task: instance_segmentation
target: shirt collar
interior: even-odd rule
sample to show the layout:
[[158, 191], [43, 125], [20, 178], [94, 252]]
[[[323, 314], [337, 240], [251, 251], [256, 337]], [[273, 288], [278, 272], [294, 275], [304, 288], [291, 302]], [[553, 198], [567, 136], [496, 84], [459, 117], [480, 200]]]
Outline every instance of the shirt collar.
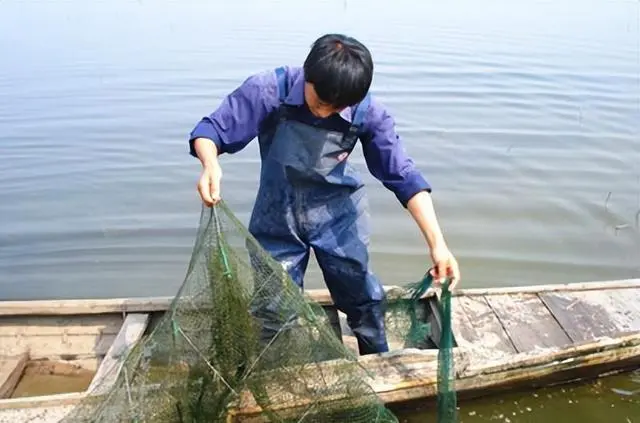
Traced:
[[[296, 106], [300, 106], [304, 105], [304, 89], [305, 83], [304, 72], [302, 68], [294, 77], [294, 79], [288, 95], [284, 101], [287, 104]], [[342, 118], [351, 124], [353, 112], [353, 107], [347, 107], [339, 113]]]
[[305, 84], [304, 73], [301, 69], [300, 72], [293, 74], [294, 78], [293, 82], [289, 90], [288, 96], [284, 100], [285, 103], [291, 105], [300, 106], [304, 104], [304, 86]]

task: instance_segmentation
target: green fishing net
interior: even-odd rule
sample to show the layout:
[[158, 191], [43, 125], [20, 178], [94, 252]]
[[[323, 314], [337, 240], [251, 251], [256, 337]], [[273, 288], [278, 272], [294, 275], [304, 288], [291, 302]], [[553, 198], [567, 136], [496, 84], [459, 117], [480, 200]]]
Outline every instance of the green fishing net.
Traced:
[[437, 423], [454, 423], [458, 422], [457, 413], [457, 397], [455, 389], [455, 370], [453, 350], [455, 344], [452, 328], [451, 293], [449, 289], [449, 280], [445, 281], [441, 287], [441, 295], [438, 301], [431, 295], [426, 302], [424, 297], [432, 286], [433, 276], [428, 272], [419, 282], [408, 284], [395, 294], [388, 305], [386, 316], [386, 323], [387, 335], [391, 342], [395, 344], [395, 348], [438, 349], [437, 364]]
[[[382, 423], [398, 421], [371, 387], [376, 377], [359, 362], [356, 352], [349, 348], [337, 334], [336, 321], [317, 303], [311, 300], [293, 282], [286, 271], [256, 241], [223, 202], [211, 208], [204, 207], [191, 259], [184, 282], [168, 310], [125, 358], [122, 367], [114, 367], [111, 380], [107, 377], [97, 392], [77, 405], [60, 421], [64, 423], [130, 423], [279, 422], [343, 422]], [[390, 337], [402, 343], [402, 347], [439, 349], [438, 366], [438, 409], [439, 423], [454, 423], [456, 407], [453, 374], [452, 341], [450, 323], [450, 295], [446, 289], [430, 314], [421, 299], [432, 281], [428, 276], [394, 300], [390, 300], [387, 316]]]

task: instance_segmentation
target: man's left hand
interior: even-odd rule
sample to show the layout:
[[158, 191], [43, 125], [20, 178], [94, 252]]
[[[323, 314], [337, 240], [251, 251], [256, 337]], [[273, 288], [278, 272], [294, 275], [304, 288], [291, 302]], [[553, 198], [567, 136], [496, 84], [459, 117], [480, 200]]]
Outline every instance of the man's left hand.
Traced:
[[445, 279], [449, 278], [450, 282], [449, 286], [449, 290], [454, 290], [460, 279], [460, 270], [457, 261], [446, 245], [445, 246], [437, 247], [431, 250], [431, 258], [434, 266], [430, 271], [436, 283], [440, 284], [444, 283]]

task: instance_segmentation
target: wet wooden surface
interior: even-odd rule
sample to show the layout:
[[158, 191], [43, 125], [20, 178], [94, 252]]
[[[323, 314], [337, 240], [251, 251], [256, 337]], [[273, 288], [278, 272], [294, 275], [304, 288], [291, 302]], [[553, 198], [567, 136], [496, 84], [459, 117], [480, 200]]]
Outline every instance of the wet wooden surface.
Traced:
[[525, 294], [521, 295], [496, 295], [488, 296], [487, 300], [503, 325], [518, 352], [527, 352], [535, 350], [556, 347], [563, 347], [571, 344], [571, 340], [541, 300], [536, 294]]
[[38, 407], [10, 410], [0, 410], [0, 423], [58, 423], [73, 412], [74, 406], [72, 405], [61, 405], [59, 406]]
[[[529, 353], [551, 349], [560, 349], [605, 337], [616, 337], [623, 333], [640, 331], [640, 285], [631, 285], [609, 289], [559, 290], [544, 290], [538, 293], [529, 291], [522, 293], [501, 292], [467, 296], [457, 295], [452, 297], [452, 315], [454, 336], [458, 347], [472, 351], [471, 361], [476, 362], [499, 359], [520, 353]], [[345, 316], [340, 313], [343, 342], [357, 354], [356, 342], [345, 321]], [[389, 342], [392, 350], [402, 349], [402, 345]]]
[[[607, 309], [597, 305], [593, 305], [581, 300], [577, 295], [570, 293], [541, 293], [540, 298], [549, 309], [553, 315], [569, 336], [573, 342], [581, 342], [591, 340], [603, 336], [608, 336], [618, 331], [617, 325], [612, 320]], [[595, 293], [599, 296], [603, 293]]]
[[142, 337], [147, 327], [149, 319], [149, 314], [141, 313], [135, 313], [127, 316], [115, 340], [109, 349], [95, 375], [87, 391], [97, 394], [107, 392], [115, 382], [120, 371], [129, 352]]
[[459, 347], [477, 351], [485, 357], [528, 352], [539, 350], [564, 348], [604, 337], [614, 338], [623, 333], [640, 332], [640, 287], [595, 290], [547, 291], [536, 293], [507, 293], [466, 296], [457, 296], [453, 298], [453, 322], [454, 334]]
[[505, 355], [510, 355], [516, 352], [515, 348], [503, 326], [494, 312], [487, 302], [486, 297], [452, 297], [452, 327], [457, 344], [462, 348], [471, 349], [477, 352], [474, 359], [481, 359]]

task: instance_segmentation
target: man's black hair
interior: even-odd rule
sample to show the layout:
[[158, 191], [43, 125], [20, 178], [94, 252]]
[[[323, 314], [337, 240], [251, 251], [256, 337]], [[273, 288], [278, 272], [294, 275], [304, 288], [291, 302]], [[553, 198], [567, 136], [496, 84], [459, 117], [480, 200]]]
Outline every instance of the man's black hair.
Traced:
[[313, 84], [315, 90], [320, 100], [337, 108], [351, 106], [361, 101], [369, 90], [373, 76], [373, 62], [369, 50], [361, 43], [355, 39], [341, 34], [326, 34], [316, 40], [313, 44], [304, 64], [305, 81]]

